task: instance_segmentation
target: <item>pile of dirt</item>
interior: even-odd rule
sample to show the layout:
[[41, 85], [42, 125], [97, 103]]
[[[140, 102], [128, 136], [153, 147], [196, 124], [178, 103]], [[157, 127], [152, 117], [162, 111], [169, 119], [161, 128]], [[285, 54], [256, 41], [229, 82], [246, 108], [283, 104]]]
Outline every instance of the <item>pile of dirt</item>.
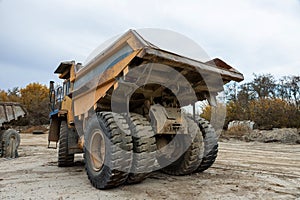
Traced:
[[231, 131], [233, 130], [228, 131], [224, 131], [220, 136], [221, 140], [225, 140], [234, 139], [250, 142], [251, 141], [255, 141], [259, 142], [268, 143], [274, 142], [288, 144], [300, 144], [300, 131], [299, 129], [291, 128], [281, 128], [283, 129], [263, 130], [244, 130], [243, 133], [239, 130], [235, 132]]
[[244, 140], [247, 141], [257, 141], [266, 143], [273, 142], [277, 142], [287, 144], [300, 144], [300, 130], [289, 128], [281, 128], [283, 129], [263, 130], [254, 130], [244, 136]]

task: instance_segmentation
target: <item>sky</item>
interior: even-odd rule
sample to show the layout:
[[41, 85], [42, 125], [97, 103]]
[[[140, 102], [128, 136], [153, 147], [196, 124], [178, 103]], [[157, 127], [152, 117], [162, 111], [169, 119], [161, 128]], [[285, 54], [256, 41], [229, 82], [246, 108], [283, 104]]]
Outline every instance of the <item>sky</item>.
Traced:
[[125, 32], [129, 29], [150, 28], [168, 29], [187, 36], [201, 46], [211, 58], [220, 58], [243, 73], [246, 81], [251, 81], [253, 73], [259, 74], [270, 73], [277, 78], [287, 75], [300, 75], [300, 0], [212, 0], [208, 1], [200, 0], [188, 0], [184, 1], [160, 0], [145, 1], [139, 0], [58, 0], [0, 0], [0, 88], [5, 90], [17, 87], [24, 88], [28, 83], [37, 82], [48, 85], [49, 80], [59, 80], [53, 72], [61, 61], [74, 60], [78, 62], [84, 62], [94, 49], [111, 37]]

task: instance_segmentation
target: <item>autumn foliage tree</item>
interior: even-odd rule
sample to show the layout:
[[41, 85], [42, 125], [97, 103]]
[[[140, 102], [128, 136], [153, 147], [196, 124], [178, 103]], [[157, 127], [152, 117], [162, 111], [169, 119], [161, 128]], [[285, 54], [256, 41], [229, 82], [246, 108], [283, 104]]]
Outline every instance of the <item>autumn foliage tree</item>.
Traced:
[[21, 103], [24, 105], [28, 112], [28, 119], [30, 124], [44, 124], [48, 122], [48, 116], [49, 112], [48, 107], [49, 99], [48, 101], [49, 89], [44, 85], [42, 85], [38, 83], [31, 83], [24, 88], [20, 90], [21, 99]]
[[8, 95], [7, 92], [3, 91], [5, 90], [0, 90], [0, 102], [5, 102], [9, 101]]

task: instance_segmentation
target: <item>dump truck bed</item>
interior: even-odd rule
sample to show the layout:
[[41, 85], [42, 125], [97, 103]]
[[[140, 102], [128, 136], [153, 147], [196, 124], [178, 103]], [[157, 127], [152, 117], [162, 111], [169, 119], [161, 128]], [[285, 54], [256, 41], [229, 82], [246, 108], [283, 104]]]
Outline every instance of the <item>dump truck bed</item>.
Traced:
[[24, 117], [26, 113], [25, 109], [18, 103], [6, 102], [0, 102], [0, 127], [5, 123], [7, 123], [14, 120], [18, 120], [20, 117]]
[[[197, 96], [198, 100], [202, 100], [206, 98], [205, 92], [211, 92], [216, 93], [223, 90], [222, 86], [232, 80], [240, 82], [244, 79], [243, 75], [220, 59], [215, 59], [203, 62], [194, 57], [187, 55], [179, 54], [183, 52], [178, 52], [166, 49], [162, 46], [155, 44], [155, 41], [149, 41], [149, 37], [145, 36], [134, 30], [130, 30], [106, 47], [96, 52], [94, 57], [87, 62], [84, 66], [80, 65], [75, 65], [74, 88], [72, 96], [76, 106], [74, 110], [75, 116], [85, 113], [96, 104], [99, 99], [105, 96], [111, 87], [115, 87], [119, 77], [138, 65], [155, 63], [169, 66], [183, 75], [191, 84]], [[64, 78], [71, 75], [62, 73], [67, 68], [75, 64], [71, 62], [62, 62], [55, 72], [61, 74], [61, 77]], [[224, 82], [221, 84], [209, 83], [217, 79], [216, 77]], [[163, 72], [156, 71], [159, 73], [168, 73], [167, 71]], [[188, 43], [186, 48], [185, 46], [182, 47], [188, 49]]]

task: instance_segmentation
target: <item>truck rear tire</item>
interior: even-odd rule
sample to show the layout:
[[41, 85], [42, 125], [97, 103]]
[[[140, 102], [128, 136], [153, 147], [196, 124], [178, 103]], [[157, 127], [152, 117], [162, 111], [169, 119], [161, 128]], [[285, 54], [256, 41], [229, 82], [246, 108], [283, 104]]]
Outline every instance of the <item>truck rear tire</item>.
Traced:
[[156, 144], [155, 135], [151, 125], [147, 119], [141, 115], [133, 113], [130, 114], [130, 119], [128, 119], [132, 136], [133, 144], [133, 157], [131, 170], [126, 183], [133, 184], [138, 183], [142, 181], [147, 178], [154, 169], [154, 165], [156, 160]]
[[[182, 137], [189, 137], [192, 135], [195, 137], [191, 140], [192, 139], [187, 140], [191, 142], [189, 147], [184, 154], [179, 157], [176, 161], [165, 167], [161, 170], [164, 172], [171, 175], [187, 175], [193, 173], [199, 166], [201, 162], [201, 158], [200, 160], [199, 157], [203, 156], [204, 149], [203, 138], [201, 133], [197, 125], [194, 121], [187, 117], [186, 118], [188, 129], [188, 135], [182, 135]], [[178, 136], [173, 139], [177, 139], [178, 140], [173, 142], [184, 143], [183, 140], [179, 137]]]
[[18, 132], [16, 130], [12, 129], [7, 129], [9, 130], [5, 130], [2, 135], [2, 156], [6, 158], [14, 158], [18, 157], [17, 147], [18, 149], [20, 142], [20, 136]]
[[60, 131], [59, 142], [58, 161], [58, 166], [61, 167], [68, 167], [73, 166], [74, 162], [74, 154], [71, 154], [69, 153], [68, 140], [70, 132], [69, 128], [68, 127], [67, 122], [63, 120], [62, 122], [61, 120]]
[[194, 172], [202, 172], [206, 170], [213, 165], [217, 157], [218, 149], [218, 137], [215, 131], [208, 121], [202, 118], [197, 119], [198, 125], [202, 133], [204, 141], [204, 155], [201, 163], [197, 170]]
[[124, 117], [118, 114], [110, 112], [98, 112], [97, 117], [93, 117], [88, 124], [86, 133], [85, 134], [84, 153], [85, 167], [89, 180], [94, 187], [98, 189], [106, 189], [116, 187], [124, 183], [128, 177], [128, 173], [131, 169], [132, 157], [132, 141], [129, 127]]

